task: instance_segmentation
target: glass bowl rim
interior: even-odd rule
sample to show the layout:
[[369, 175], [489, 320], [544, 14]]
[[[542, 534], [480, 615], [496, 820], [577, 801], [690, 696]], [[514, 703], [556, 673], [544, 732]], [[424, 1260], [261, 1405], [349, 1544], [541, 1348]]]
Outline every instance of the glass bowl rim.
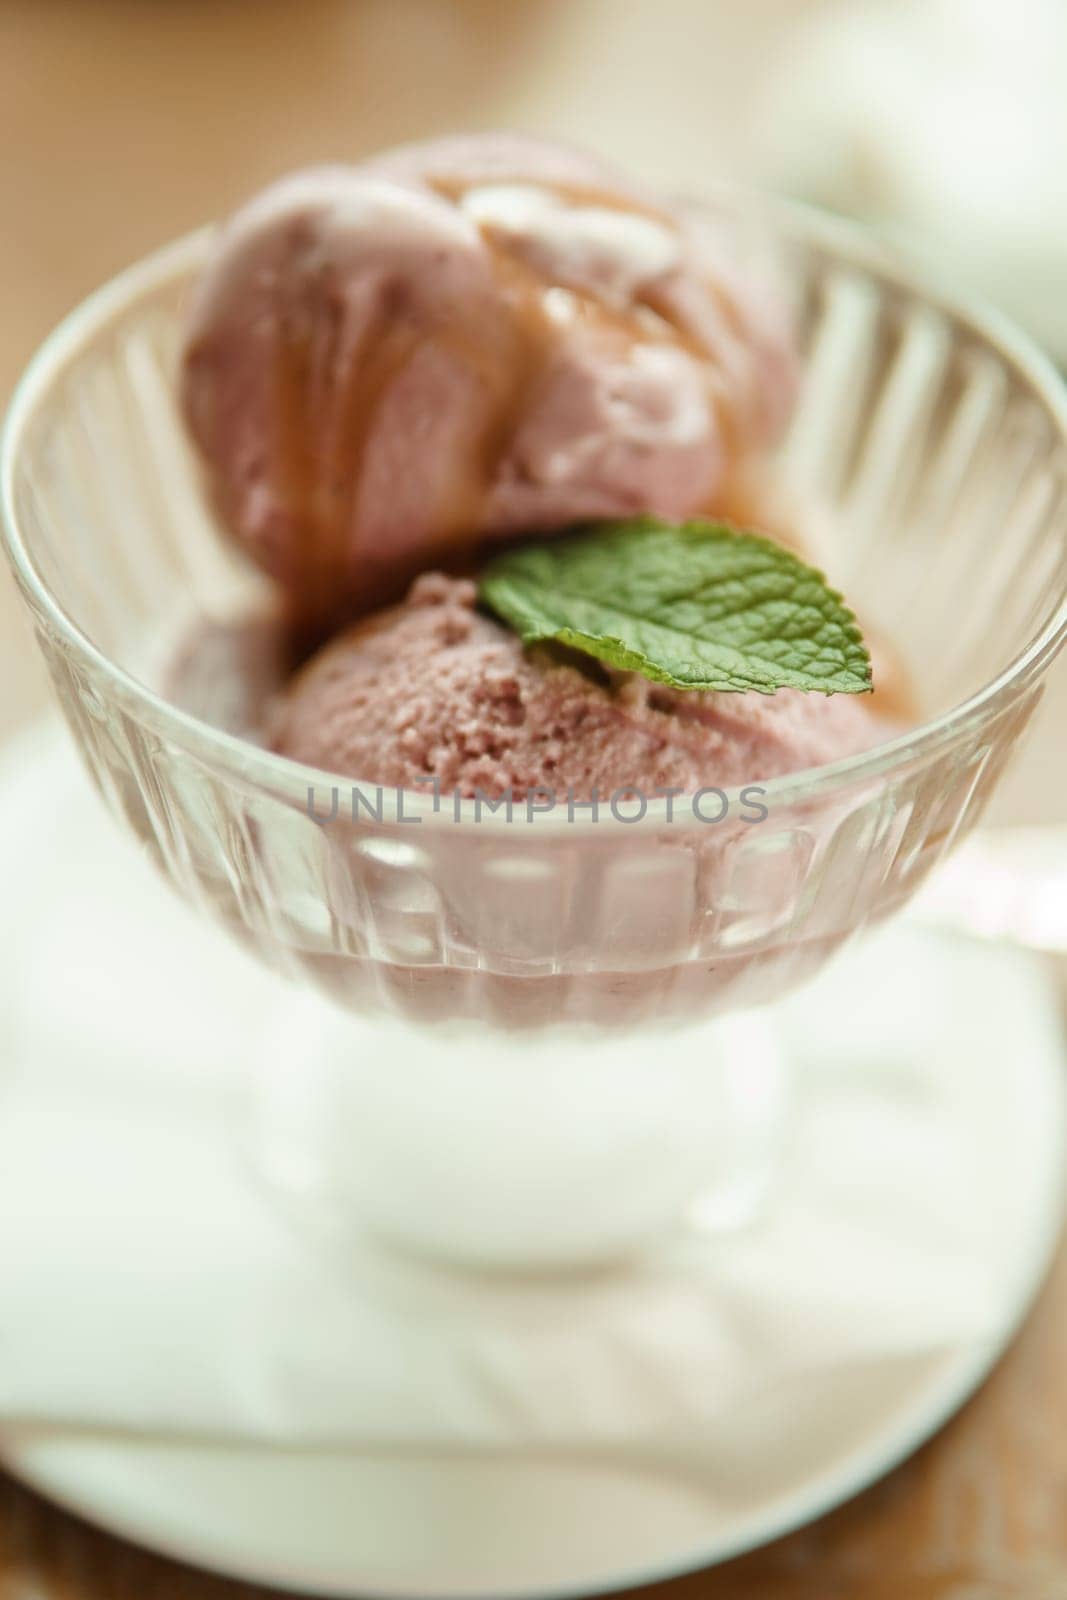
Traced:
[[[117, 664], [82, 632], [36, 569], [14, 508], [22, 440], [41, 403], [85, 344], [133, 302], [188, 274], [203, 262], [218, 225], [208, 224], [139, 259], [96, 289], [65, 316], [39, 345], [15, 387], [0, 438], [0, 537], [29, 608], [62, 646], [108, 685], [118, 702], [140, 721], [196, 757], [222, 765], [232, 777], [290, 801], [320, 791], [351, 790], [369, 801], [383, 789], [396, 795], [402, 820], [510, 828], [513, 818], [474, 809], [487, 803], [468, 799], [444, 809], [428, 791], [375, 784], [300, 763], [214, 726], [173, 704]], [[704, 198], [686, 197], [689, 206], [745, 207], [771, 217], [773, 230], [824, 250], [839, 262], [914, 298], [966, 330], [1024, 379], [1067, 448], [1067, 384], [1047, 354], [1006, 315], [976, 298], [941, 292], [928, 272], [917, 268], [901, 249], [865, 227], [793, 200], [713, 184]], [[1067, 638], [1067, 572], [1059, 602], [1046, 622], [996, 675], [947, 711], [867, 750], [837, 760], [744, 785], [707, 787], [727, 799], [730, 814], [745, 789], [758, 789], [764, 806], [793, 804], [845, 790], [936, 753], [993, 712], [1004, 692], [1027, 685], [1049, 664]], [[516, 815], [539, 828], [659, 827], [672, 822], [674, 799], [649, 800], [640, 818], [562, 816], [559, 808], [526, 810], [525, 800], [515, 799]], [[684, 827], [702, 826], [696, 817]], [[589, 809], [576, 800], [574, 810]]]

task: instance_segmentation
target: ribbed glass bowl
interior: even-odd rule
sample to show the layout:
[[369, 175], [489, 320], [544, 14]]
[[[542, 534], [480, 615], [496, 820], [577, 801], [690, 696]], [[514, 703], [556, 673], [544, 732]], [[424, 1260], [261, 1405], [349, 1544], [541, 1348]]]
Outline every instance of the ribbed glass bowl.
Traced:
[[1059, 378], [1038, 352], [997, 318], [945, 305], [854, 230], [785, 207], [768, 221], [795, 297], [805, 377], [798, 406], [773, 468], [781, 497], [818, 521], [820, 563], [907, 664], [921, 699], [922, 724], [867, 754], [765, 784], [766, 821], [743, 822], [736, 795], [724, 822], [702, 823], [683, 802], [652, 801], [640, 821], [516, 811], [512, 822], [419, 794], [383, 796], [382, 820], [352, 815], [352, 785], [290, 762], [179, 710], [160, 693], [168, 655], [199, 619], [224, 624], [262, 605], [266, 584], [214, 527], [175, 406], [175, 366], [183, 300], [207, 252], [208, 236], [189, 237], [123, 274], [76, 311], [46, 342], [17, 391], [3, 443], [3, 505], [7, 549], [69, 725], [100, 790], [180, 891], [276, 967], [305, 978], [359, 1014], [492, 1025], [499, 1049], [513, 1032], [574, 1025], [598, 1030], [684, 1023], [777, 997], [862, 926], [896, 909], [977, 818], [1034, 707], [1067, 622], [1067, 407]]

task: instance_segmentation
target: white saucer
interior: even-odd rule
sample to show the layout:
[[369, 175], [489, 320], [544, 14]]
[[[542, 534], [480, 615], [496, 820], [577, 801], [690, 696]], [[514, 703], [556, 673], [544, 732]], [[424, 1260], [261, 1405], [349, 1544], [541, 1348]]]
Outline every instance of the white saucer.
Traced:
[[[149, 1439], [91, 1429], [9, 1427], [0, 1441], [5, 1462], [21, 1478], [71, 1509], [151, 1548], [235, 1576], [324, 1595], [515, 1597], [583, 1594], [656, 1580], [739, 1555], [824, 1513], [877, 1479], [932, 1434], [979, 1384], [1013, 1335], [1045, 1272], [1059, 1231], [1064, 1185], [1064, 1084], [1055, 1005], [1039, 968], [1023, 956], [976, 944], [952, 946], [970, 977], [972, 1039], [988, 1021], [989, 1050], [972, 1050], [960, 1113], [973, 1123], [974, 1154], [984, 1193], [1005, 1195], [997, 1216], [997, 1286], [994, 1325], [979, 1338], [904, 1355], [872, 1375], [849, 1366], [819, 1385], [806, 1417], [802, 1399], [783, 1417], [773, 1394], [754, 1397], [746, 1428], [774, 1442], [758, 1473], [707, 1471], [707, 1450], [649, 1460], [567, 1452], [415, 1453], [398, 1446], [373, 1451]], [[23, 939], [31, 901], [35, 924], [68, 916], [71, 894], [93, 893], [70, 756], [46, 744], [24, 743], [0, 775], [0, 874], [9, 902], [5, 928]], [[31, 984], [33, 975], [0, 948], [0, 968]], [[84, 1073], [102, 1070], [86, 1031]], [[165, 891], [148, 883], [141, 904], [147, 914], [151, 896]], [[1014, 1043], [1010, 1061], [1004, 1055], [1005, 1027]], [[141, 924], [130, 928], [131, 941], [145, 938]], [[80, 1004], [104, 1003], [87, 991]]]
[[66, 1508], [155, 1551], [237, 1578], [321, 1596], [484, 1597], [489, 1600], [583, 1596], [659, 1582], [745, 1554], [822, 1516], [884, 1476], [933, 1435], [978, 1387], [1007, 1345], [1045, 1272], [1055, 1230], [1050, 1228], [1039, 1252], [1031, 1242], [1026, 1296], [1006, 1311], [1004, 1335], [999, 1344], [946, 1353], [939, 1361], [917, 1363], [871, 1407], [868, 1392], [849, 1419], [848, 1437], [826, 1438], [820, 1460], [807, 1460], [773, 1496], [751, 1499], [743, 1489], [726, 1505], [693, 1476], [552, 1460], [510, 1461], [295, 1453], [67, 1437], [4, 1440], [3, 1462], [15, 1475]]

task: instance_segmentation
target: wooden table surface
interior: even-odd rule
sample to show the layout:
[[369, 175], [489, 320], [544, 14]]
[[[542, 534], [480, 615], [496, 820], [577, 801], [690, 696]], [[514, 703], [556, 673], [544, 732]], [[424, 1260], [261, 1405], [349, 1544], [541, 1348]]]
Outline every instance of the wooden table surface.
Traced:
[[[793, 15], [817, 0], [542, 0], [302, 0], [299, 5], [246, 0], [0, 0], [0, 213], [5, 218], [0, 316], [0, 398], [48, 326], [96, 283], [143, 251], [227, 208], [268, 177], [302, 161], [349, 156], [392, 141], [457, 127], [511, 124], [590, 140], [649, 171], [691, 184], [709, 171], [743, 171], [751, 79]], [[824, 1521], [751, 1557], [641, 1594], [685, 1600], [1067, 1600], [1067, 1249], [1021, 1338], [984, 1389], [939, 1437], [888, 1479]], [[186, 1570], [84, 1526], [0, 1475], [0, 1600], [233, 1600], [262, 1592]], [[1066, 669], [1059, 674], [1026, 760], [1005, 788], [997, 812], [1009, 820], [1063, 820], [1067, 775], [1062, 726], [1067, 703]], [[43, 679], [5, 577], [0, 576], [0, 736], [33, 713], [43, 700]], [[640, 115], [651, 97], [652, 122]]]

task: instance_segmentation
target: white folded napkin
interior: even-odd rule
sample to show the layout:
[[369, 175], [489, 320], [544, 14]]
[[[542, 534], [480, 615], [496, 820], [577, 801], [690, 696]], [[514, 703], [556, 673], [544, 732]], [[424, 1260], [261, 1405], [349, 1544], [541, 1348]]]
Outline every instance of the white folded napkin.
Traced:
[[52, 735], [21, 742], [0, 773], [0, 876], [6, 903], [0, 950], [0, 1423], [314, 1445], [614, 1450], [724, 1457], [735, 1474], [769, 1440], [786, 1456], [783, 1428], [832, 1427], [836, 1407], [888, 1403], [895, 1385], [951, 1347], [999, 1340], [1020, 1272], [1017, 1244], [1057, 1213], [1056, 1197], [1013, 1179], [1062, 1135], [1056, 1094], [1043, 1107], [1011, 1093], [1012, 1060], [1060, 1052], [1056, 1015], [1039, 971], [1027, 957], [903, 927], [868, 940], [784, 1007], [784, 1024], [801, 1060], [800, 1127], [775, 1203], [761, 1225], [723, 1241], [692, 1231], [642, 1264], [601, 1274], [519, 1281], [413, 1266], [369, 1244], [330, 1244], [259, 1188], [240, 1159], [233, 1112], [243, 1042], [264, 1008], [285, 1003], [286, 990], [173, 898], [101, 810], [66, 747]]

